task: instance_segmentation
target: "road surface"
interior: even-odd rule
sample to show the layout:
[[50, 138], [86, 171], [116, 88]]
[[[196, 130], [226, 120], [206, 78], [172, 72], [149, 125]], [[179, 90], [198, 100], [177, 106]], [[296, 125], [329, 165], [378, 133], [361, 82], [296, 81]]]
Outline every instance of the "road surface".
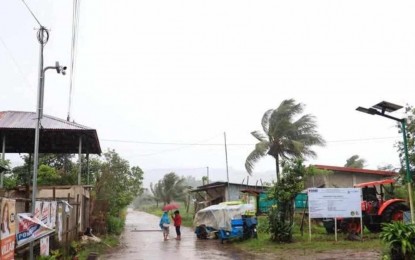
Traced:
[[175, 240], [175, 231], [174, 227], [170, 227], [170, 239], [166, 241], [163, 240], [163, 236], [158, 225], [159, 221], [159, 217], [144, 212], [136, 211], [130, 209], [127, 214], [125, 229], [121, 237], [121, 244], [120, 248], [109, 254], [103, 255], [98, 259], [129, 259], [127, 260], [152, 259], [178, 260], [195, 259], [261, 259], [234, 248], [231, 244], [222, 244], [217, 240], [198, 240], [191, 228], [182, 227], [182, 240], [179, 241]]

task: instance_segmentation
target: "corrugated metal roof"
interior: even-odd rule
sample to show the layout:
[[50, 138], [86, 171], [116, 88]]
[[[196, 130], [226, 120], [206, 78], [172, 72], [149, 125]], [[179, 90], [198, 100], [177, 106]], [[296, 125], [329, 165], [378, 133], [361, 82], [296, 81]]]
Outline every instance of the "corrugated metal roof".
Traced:
[[[41, 121], [39, 151], [39, 153], [78, 153], [79, 149], [79, 140], [82, 139], [82, 153], [97, 154], [101, 154], [101, 148], [96, 130], [76, 123], [57, 118], [52, 116], [44, 115]], [[4, 111], [0, 113], [0, 135], [5, 141], [5, 149], [6, 153], [34, 153], [34, 139], [37, 120], [35, 112], [8, 111]]]
[[342, 172], [354, 173], [371, 174], [387, 176], [396, 176], [397, 174], [396, 172], [390, 171], [376, 170], [362, 169], [358, 168], [342, 167], [335, 166], [321, 165], [313, 165], [318, 169], [328, 170]]
[[[0, 128], [28, 129], [35, 129], [37, 121], [36, 120], [36, 113], [32, 112], [12, 111], [4, 111], [0, 113]], [[71, 122], [47, 115], [44, 115], [41, 121], [41, 125], [43, 129], [55, 129], [78, 130], [91, 130], [93, 129], [73, 122]]]

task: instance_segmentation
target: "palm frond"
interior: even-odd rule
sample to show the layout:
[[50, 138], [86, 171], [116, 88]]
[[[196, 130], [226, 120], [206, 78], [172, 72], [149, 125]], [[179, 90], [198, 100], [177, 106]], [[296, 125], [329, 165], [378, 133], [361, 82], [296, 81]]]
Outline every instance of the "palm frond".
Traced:
[[256, 144], [255, 148], [248, 156], [245, 163], [245, 167], [248, 173], [251, 175], [254, 167], [254, 164], [260, 159], [266, 155], [269, 148], [269, 143], [267, 142], [260, 142]]
[[251, 132], [251, 133], [257, 140], [261, 142], [265, 142], [267, 141], [267, 137], [262, 133], [259, 131], [255, 131]]
[[269, 120], [271, 115], [274, 110], [275, 109], [270, 109], [265, 112], [261, 121], [261, 124], [264, 132], [267, 133], [268, 133], [269, 129]]

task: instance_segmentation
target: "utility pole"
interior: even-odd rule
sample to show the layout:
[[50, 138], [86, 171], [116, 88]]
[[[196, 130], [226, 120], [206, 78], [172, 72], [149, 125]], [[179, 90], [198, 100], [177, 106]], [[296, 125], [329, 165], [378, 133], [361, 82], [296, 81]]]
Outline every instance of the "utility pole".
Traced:
[[209, 184], [210, 183], [209, 178], [209, 167], [205, 167], [207, 168], [207, 184]]
[[228, 163], [227, 146], [226, 136], [226, 132], [224, 132], [224, 137], [225, 149], [226, 165], [227, 180], [228, 192], [228, 201], [230, 201], [230, 189], [229, 178]]
[[[32, 188], [31, 212], [34, 216], [35, 212], [35, 207], [37, 191], [37, 174], [38, 170], [39, 148], [39, 135], [41, 122], [41, 118], [43, 115], [43, 76], [44, 78], [43, 69], [43, 54], [44, 46], [48, 40], [48, 36], [45, 38], [45, 30], [47, 35], [48, 35], [47, 30], [44, 26], [40, 26], [37, 36], [40, 45], [39, 58], [39, 73], [38, 88], [37, 99], [36, 120], [35, 135], [34, 156]], [[34, 258], [33, 252], [34, 242], [30, 242], [30, 259], [33, 260]]]

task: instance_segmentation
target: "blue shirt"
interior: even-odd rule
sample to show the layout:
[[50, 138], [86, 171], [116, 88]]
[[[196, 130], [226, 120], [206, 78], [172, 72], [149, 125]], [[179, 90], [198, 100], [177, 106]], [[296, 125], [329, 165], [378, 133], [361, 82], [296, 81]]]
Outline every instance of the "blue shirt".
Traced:
[[168, 216], [167, 212], [164, 212], [160, 220], [160, 221], [159, 225], [161, 229], [163, 228], [163, 224], [170, 224], [170, 220]]

